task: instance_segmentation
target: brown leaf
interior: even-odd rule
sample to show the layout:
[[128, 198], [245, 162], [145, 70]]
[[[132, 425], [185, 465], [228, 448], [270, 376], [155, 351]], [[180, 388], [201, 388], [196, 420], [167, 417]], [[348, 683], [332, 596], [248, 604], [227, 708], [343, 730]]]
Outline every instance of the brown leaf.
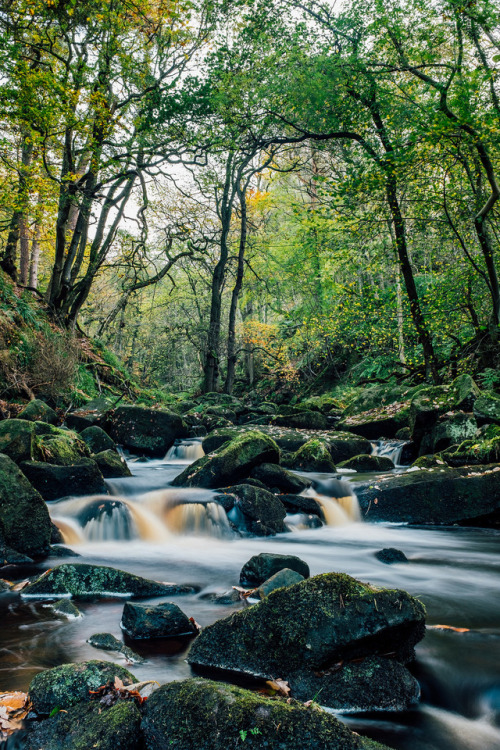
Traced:
[[438, 625], [433, 625], [427, 626], [429, 629], [448, 630], [455, 632], [460, 633], [470, 632], [470, 629], [466, 628], [460, 628], [452, 626], [446, 625], [436, 624]]
[[266, 685], [267, 685], [274, 691], [278, 694], [282, 695], [287, 697], [291, 690], [289, 686], [288, 682], [281, 679], [276, 679], [274, 680], [270, 680], [266, 681]]

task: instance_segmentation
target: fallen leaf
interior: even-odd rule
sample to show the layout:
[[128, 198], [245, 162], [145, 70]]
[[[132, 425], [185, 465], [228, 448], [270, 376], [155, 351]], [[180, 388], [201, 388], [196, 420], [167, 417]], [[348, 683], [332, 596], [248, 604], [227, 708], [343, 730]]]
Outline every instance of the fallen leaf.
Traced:
[[426, 626], [430, 629], [449, 630], [450, 630], [454, 632], [461, 633], [470, 632], [470, 629], [466, 628], [458, 628], [453, 626], [437, 624], [438, 625], [432, 625]]
[[271, 680], [266, 681], [266, 685], [267, 685], [273, 690], [277, 693], [287, 697], [291, 690], [289, 686], [288, 682], [281, 679], [277, 679]]

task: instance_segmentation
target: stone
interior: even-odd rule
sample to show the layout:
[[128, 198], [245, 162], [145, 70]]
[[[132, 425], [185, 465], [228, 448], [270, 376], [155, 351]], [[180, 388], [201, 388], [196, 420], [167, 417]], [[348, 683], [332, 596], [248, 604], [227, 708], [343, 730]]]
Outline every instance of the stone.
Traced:
[[308, 708], [298, 702], [270, 698], [248, 690], [227, 684], [199, 678], [177, 682], [172, 682], [162, 686], [149, 697], [145, 706], [142, 727], [144, 734], [146, 750], [193, 750], [197, 748], [205, 750], [238, 750], [243, 747], [252, 750], [267, 748], [275, 750], [316, 750], [326, 748], [330, 750], [389, 750], [383, 746], [352, 732], [334, 717], [318, 707]]
[[299, 574], [304, 578], [309, 578], [310, 574], [309, 565], [297, 556], [274, 553], [259, 553], [261, 554], [255, 555], [246, 562], [242, 568], [240, 574], [240, 583], [242, 586], [255, 587], [259, 586], [280, 571], [286, 569], [291, 570]]
[[36, 429], [35, 424], [27, 420], [15, 419], [7, 419], [0, 422], [0, 453], [5, 455], [17, 463], [26, 460], [32, 459], [36, 451]]
[[268, 679], [278, 676], [284, 679], [296, 670], [318, 670], [329, 664], [370, 656], [394, 653], [396, 660], [406, 664], [415, 657], [414, 647], [425, 635], [425, 609], [420, 602], [405, 591], [382, 589], [356, 580], [345, 574], [329, 573], [316, 576], [283, 589], [277, 589], [259, 603], [237, 612], [206, 627], [194, 642], [188, 655], [188, 662], [195, 666], [222, 669]]
[[184, 486], [214, 488], [226, 486], [246, 477], [252, 470], [256, 466], [263, 463], [279, 463], [280, 455], [279, 448], [273, 440], [260, 432], [250, 431], [236, 437], [227, 444], [222, 446], [218, 451], [204, 456], [189, 466], [171, 483], [175, 486]]
[[[500, 396], [490, 392], [484, 392], [474, 401], [473, 411], [479, 425], [490, 423], [500, 424]], [[2, 449], [0, 443], [0, 450]]]
[[83, 459], [89, 458], [90, 454], [88, 447], [79, 437], [75, 432], [50, 425], [40, 422], [35, 422], [35, 428], [37, 435], [36, 444], [36, 448], [33, 454], [34, 459], [45, 463], [64, 466], [71, 466], [78, 463]]
[[49, 406], [45, 402], [38, 399], [33, 399], [18, 415], [18, 419], [24, 419], [32, 422], [39, 421], [55, 425], [58, 418], [56, 412]]
[[327, 430], [329, 425], [328, 421], [324, 415], [316, 411], [299, 411], [296, 413], [285, 415], [284, 414], [273, 417], [271, 424], [282, 427], [311, 430]]
[[87, 642], [96, 649], [121, 653], [130, 663], [143, 663], [145, 660], [140, 656], [110, 633], [98, 633], [90, 636]]
[[55, 614], [64, 616], [68, 619], [79, 619], [83, 616], [78, 608], [71, 600], [67, 599], [61, 599], [48, 605], [47, 605]]
[[119, 444], [132, 451], [139, 451], [151, 456], [164, 456], [176, 439], [188, 437], [188, 430], [186, 425], [178, 414], [163, 410], [157, 410], [134, 406], [120, 406], [106, 414], [106, 428], [110, 436]]
[[331, 436], [327, 440], [332, 459], [335, 465], [354, 456], [362, 454], [369, 454], [372, 448], [370, 441], [365, 438], [353, 434], [348, 432], [331, 432]]
[[279, 588], [287, 587], [304, 580], [305, 577], [296, 572], [287, 568], [284, 568], [262, 583], [256, 590], [255, 595], [260, 599], [264, 599], [273, 591]]
[[35, 712], [39, 714], [50, 714], [54, 708], [67, 709], [81, 702], [90, 700], [90, 690], [96, 690], [117, 676], [127, 685], [133, 684], [138, 681], [129, 671], [118, 665], [109, 662], [93, 660], [76, 663], [67, 663], [51, 669], [42, 671], [33, 678], [27, 690]]
[[453, 393], [450, 393], [450, 386], [431, 386], [420, 389], [410, 402], [409, 423], [412, 439], [419, 446], [426, 431], [430, 432], [436, 423], [439, 416], [453, 407]]
[[280, 492], [291, 493], [295, 494], [299, 493], [311, 485], [310, 480], [298, 476], [276, 464], [264, 463], [252, 469], [251, 478], [257, 479], [264, 485], [274, 490], [275, 489]]
[[95, 425], [94, 426], [90, 426], [84, 429], [80, 434], [81, 439], [86, 443], [91, 453], [96, 454], [109, 450], [116, 451], [116, 444], [103, 429]]
[[338, 464], [338, 468], [345, 468], [354, 470], [358, 472], [368, 472], [372, 471], [383, 472], [390, 471], [395, 468], [392, 460], [385, 456], [365, 455], [360, 455], [351, 458]]
[[475, 402], [481, 394], [481, 391], [473, 379], [469, 374], [465, 373], [456, 378], [452, 383], [450, 388], [453, 401], [453, 405], [455, 409], [467, 412], [472, 411]]
[[387, 438], [394, 438], [399, 430], [409, 426], [409, 402], [406, 401], [385, 406], [380, 406], [369, 411], [358, 413], [343, 419], [337, 425], [339, 429], [354, 433], [370, 440], [376, 440], [382, 437]]
[[89, 458], [82, 458], [77, 464], [66, 466], [50, 464], [34, 461], [23, 461], [21, 465], [22, 471], [46, 501], [52, 501], [69, 495], [74, 496], [83, 496], [93, 494], [107, 494], [107, 489], [101, 472], [96, 462]]
[[321, 506], [313, 497], [293, 494], [283, 494], [278, 497], [288, 512], [293, 514], [300, 513], [311, 514], [324, 521], [324, 514]]
[[420, 451], [421, 455], [428, 453], [438, 453], [445, 450], [451, 446], [460, 444], [466, 440], [473, 439], [476, 435], [478, 427], [475, 419], [472, 414], [467, 414], [463, 412], [450, 413], [439, 418], [428, 438], [425, 436], [421, 444]]
[[185, 613], [176, 605], [170, 602], [164, 602], [158, 605], [144, 604], [139, 604], [127, 602], [124, 607], [121, 623], [122, 628], [132, 639], [167, 638], [197, 634], [196, 628]]
[[104, 478], [132, 477], [132, 474], [124, 458], [115, 451], [111, 449], [108, 449], [96, 454], [92, 457], [98, 466]]
[[80, 563], [66, 563], [50, 569], [22, 590], [22, 596], [32, 598], [46, 598], [64, 595], [85, 599], [99, 597], [119, 596], [130, 598], [143, 598], [188, 593], [193, 593], [193, 588], [188, 586], [152, 581], [118, 569], [96, 565]]
[[386, 564], [407, 563], [409, 562], [407, 557], [402, 551], [395, 548], [385, 548], [380, 550], [375, 553], [375, 557], [380, 561]]
[[58, 544], [56, 545], [51, 545], [49, 552], [49, 557], [54, 558], [79, 557], [82, 555], [67, 547]]
[[442, 459], [449, 465], [454, 467], [495, 463], [500, 462], [500, 436], [489, 440], [471, 439], [463, 441], [460, 445], [451, 447], [444, 451], [441, 455]]
[[331, 456], [328, 443], [324, 440], [318, 439], [311, 439], [298, 449], [291, 459], [291, 464], [294, 469], [304, 471], [333, 473], [336, 469]]
[[[0, 535], [5, 545], [30, 558], [41, 558], [47, 555], [50, 547], [52, 528], [48, 510], [41, 496], [14, 462], [7, 456], [0, 454]], [[11, 556], [4, 553], [4, 563]]]
[[[270, 492], [248, 484], [234, 485], [230, 490], [224, 491], [226, 495], [235, 498], [228, 518], [242, 530], [258, 536], [268, 536], [287, 531], [284, 521], [286, 514], [286, 510], [279, 498]], [[238, 515], [237, 521], [232, 521], [235, 510]]]

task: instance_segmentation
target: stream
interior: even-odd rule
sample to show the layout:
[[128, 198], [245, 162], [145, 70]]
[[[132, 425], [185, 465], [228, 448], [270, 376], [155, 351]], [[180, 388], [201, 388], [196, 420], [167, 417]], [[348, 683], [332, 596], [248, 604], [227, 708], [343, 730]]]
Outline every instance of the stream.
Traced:
[[[386, 743], [396, 750], [499, 750], [500, 742], [500, 531], [453, 527], [407, 527], [403, 525], [369, 524], [358, 520], [355, 483], [371, 475], [343, 474], [339, 501], [323, 500], [338, 506], [332, 516], [324, 510], [331, 525], [308, 529], [308, 517], [288, 517], [291, 533], [265, 538], [241, 538], [233, 532], [223, 509], [212, 501], [212, 491], [168, 488], [168, 483], [201, 453], [198, 441], [185, 441], [162, 460], [139, 461], [129, 457], [132, 478], [107, 481], [111, 495], [66, 500], [50, 504], [51, 515], [60, 525], [67, 541], [82, 557], [51, 560], [52, 566], [69, 561], [111, 565], [148, 578], [197, 586], [197, 593], [172, 599], [203, 627], [233, 612], [235, 607], [216, 604], [209, 595], [226, 591], [239, 583], [239, 570], [252, 555], [267, 551], [298, 555], [310, 565], [311, 575], [336, 570], [380, 586], [405, 589], [422, 600], [428, 611], [426, 638], [417, 646], [416, 675], [422, 688], [422, 704], [408, 712], [342, 716], [352, 729]], [[110, 600], [77, 603], [85, 617], [71, 621], [56, 616], [43, 601], [25, 600], [10, 591], [0, 597], [0, 690], [25, 690], [36, 672], [67, 662], [98, 659], [127, 664], [121, 655], [96, 650], [85, 642], [94, 633], [110, 632], [121, 639], [120, 620], [124, 601]], [[161, 683], [192, 676], [185, 659], [187, 644], [172, 640], [127, 642], [148, 661], [127, 666], [139, 680], [156, 679]], [[384, 547], [395, 547], [405, 552], [410, 564], [386, 565], [376, 559], [374, 553]], [[399, 447], [379, 443], [373, 449], [380, 455], [401, 455]], [[48, 567], [41, 564], [22, 572], [29, 576]], [[466, 630], [435, 629], [438, 624]], [[310, 475], [327, 482], [332, 476]]]

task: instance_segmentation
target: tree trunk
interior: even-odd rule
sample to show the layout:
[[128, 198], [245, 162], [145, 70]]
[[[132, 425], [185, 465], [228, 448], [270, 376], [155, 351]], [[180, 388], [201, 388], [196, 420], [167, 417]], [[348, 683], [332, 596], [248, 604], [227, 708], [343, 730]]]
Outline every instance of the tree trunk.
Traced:
[[40, 235], [41, 229], [40, 224], [40, 220], [37, 220], [35, 226], [31, 249], [30, 267], [29, 274], [29, 287], [36, 289], [38, 285], [38, 273], [40, 254]]
[[224, 389], [225, 393], [231, 394], [234, 386], [235, 372], [237, 360], [236, 345], [236, 318], [238, 306], [238, 301], [242, 286], [244, 273], [244, 258], [246, 246], [247, 230], [246, 185], [243, 191], [239, 186], [237, 191], [240, 204], [241, 215], [240, 226], [240, 238], [237, 270], [235, 283], [232, 294], [229, 316], [229, 320], [227, 346], [227, 371]]
[[26, 134], [23, 138], [21, 157], [21, 163], [19, 171], [19, 179], [17, 195], [18, 203], [18, 207], [14, 212], [9, 227], [9, 231], [5, 248], [0, 266], [14, 281], [17, 281], [17, 246], [21, 233], [21, 229], [23, 221], [26, 225], [26, 216], [29, 198], [28, 186], [29, 168], [31, 164], [33, 155], [33, 144]]
[[28, 231], [28, 225], [26, 213], [23, 213], [19, 221], [20, 256], [20, 284], [24, 286], [28, 285], [30, 262], [30, 253]]

